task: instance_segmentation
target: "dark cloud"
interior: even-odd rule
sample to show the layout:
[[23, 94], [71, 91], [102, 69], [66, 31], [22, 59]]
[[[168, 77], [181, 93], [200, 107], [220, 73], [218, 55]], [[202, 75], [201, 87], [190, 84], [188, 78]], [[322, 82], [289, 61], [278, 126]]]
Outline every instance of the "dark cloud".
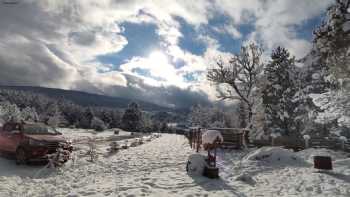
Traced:
[[125, 75], [127, 82], [127, 86], [109, 86], [104, 89], [105, 94], [113, 96], [121, 97], [138, 100], [142, 100], [160, 105], [169, 107], [184, 108], [188, 108], [196, 104], [208, 105], [212, 102], [210, 102], [206, 93], [199, 91], [193, 91], [189, 88], [185, 89], [180, 88], [176, 86], [163, 86], [157, 87], [146, 84], [142, 79], [135, 76], [129, 75]]
[[33, 42], [22, 37], [17, 37], [12, 40], [6, 41], [0, 41], [0, 83], [3, 85], [30, 85], [39, 86], [58, 87], [65, 88], [69, 87], [69, 84], [75, 80], [76, 71], [75, 68], [63, 61], [48, 47], [42, 44]]

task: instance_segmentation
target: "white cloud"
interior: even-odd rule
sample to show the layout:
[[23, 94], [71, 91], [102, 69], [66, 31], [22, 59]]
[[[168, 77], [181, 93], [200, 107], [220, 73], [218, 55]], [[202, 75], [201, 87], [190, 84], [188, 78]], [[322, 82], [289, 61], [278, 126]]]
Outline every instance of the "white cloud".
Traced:
[[[201, 31], [198, 39], [208, 45], [203, 55], [195, 55], [179, 47], [179, 39], [186, 36], [180, 30], [181, 25], [176, 18], [180, 17], [197, 30], [201, 27], [208, 27], [208, 22], [213, 16], [224, 15], [229, 18], [222, 26], [214, 28], [217, 32], [226, 33], [236, 39], [244, 37], [239, 30], [239, 24], [250, 24], [256, 29], [248, 38], [261, 42], [269, 51], [278, 45], [286, 46], [294, 55], [301, 56], [310, 48], [310, 43], [304, 39], [298, 37], [296, 26], [302, 24], [307, 20], [320, 15], [332, 0], [317, 0], [301, 1], [297, 4], [292, 0], [247, 0], [243, 1], [221, 0], [201, 0], [195, 1], [181, 0], [177, 1], [169, 0], [79, 0], [75, 1], [65, 0], [24, 0], [12, 7], [0, 6], [0, 59], [1, 77], [0, 82], [19, 85], [44, 85], [52, 87], [93, 89], [92, 87], [105, 91], [114, 86], [127, 87], [131, 84], [141, 90], [144, 86], [136, 84], [146, 84], [159, 87], [168, 86], [175, 86], [189, 90], [206, 92], [210, 98], [214, 99], [214, 86], [210, 91], [208, 86], [199, 85], [196, 81], [186, 81], [183, 77], [191, 73], [196, 78], [205, 80], [205, 72], [208, 66], [215, 64], [215, 59], [219, 56], [227, 59], [231, 54], [220, 51], [220, 45], [228, 43], [221, 43]], [[116, 71], [109, 65], [103, 65], [96, 60], [97, 56], [120, 51], [128, 44], [128, 40], [122, 34], [124, 30], [120, 26], [123, 22], [144, 23], [154, 23], [157, 27], [157, 34], [161, 37], [162, 45], [165, 49], [162, 54], [171, 59], [158, 61], [161, 56], [156, 57], [134, 57], [120, 67], [122, 72]], [[135, 67], [148, 70], [151, 77], [141, 75], [134, 72]], [[142, 79], [133, 83], [129, 83], [130, 78], [125, 77], [126, 73]], [[174, 61], [183, 61], [183, 66], [177, 69], [173, 64]]]

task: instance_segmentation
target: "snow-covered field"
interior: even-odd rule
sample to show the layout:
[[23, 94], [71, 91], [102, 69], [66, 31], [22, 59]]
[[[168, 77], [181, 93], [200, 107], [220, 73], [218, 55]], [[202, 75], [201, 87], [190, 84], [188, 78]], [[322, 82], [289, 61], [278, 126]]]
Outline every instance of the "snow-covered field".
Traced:
[[[0, 196], [71, 196], [202, 196], [312, 196], [350, 196], [350, 161], [345, 153], [332, 151], [324, 149], [309, 149], [298, 153], [294, 153], [283, 149], [266, 147], [261, 149], [254, 149], [243, 151], [219, 151], [218, 158], [221, 179], [213, 180], [202, 177], [188, 175], [185, 170], [187, 159], [194, 151], [190, 149], [187, 141], [183, 136], [168, 134], [162, 134], [161, 138], [155, 138], [140, 145], [123, 150], [111, 155], [106, 152], [110, 142], [99, 142], [97, 148], [100, 158], [94, 163], [88, 162], [87, 157], [83, 157], [83, 152], [87, 150], [87, 146], [82, 143], [76, 144], [75, 162], [70, 161], [63, 167], [59, 169], [48, 169], [41, 166], [16, 166], [13, 161], [0, 158]], [[334, 171], [326, 173], [320, 173], [312, 168], [312, 155], [331, 155], [334, 161]], [[79, 139], [87, 136], [91, 137], [90, 133], [82, 130], [73, 132], [66, 129], [63, 133]], [[106, 137], [113, 134], [108, 132], [96, 135]], [[129, 143], [135, 139], [127, 139]], [[120, 135], [129, 135], [127, 132]]]

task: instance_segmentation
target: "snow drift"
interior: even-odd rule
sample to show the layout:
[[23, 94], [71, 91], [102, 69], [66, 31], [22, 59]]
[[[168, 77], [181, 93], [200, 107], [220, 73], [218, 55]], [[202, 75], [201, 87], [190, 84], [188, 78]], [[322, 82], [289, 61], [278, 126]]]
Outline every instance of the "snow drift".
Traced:
[[280, 165], [297, 166], [302, 165], [302, 166], [307, 164], [306, 161], [298, 156], [293, 152], [289, 150], [278, 147], [264, 147], [253, 151], [243, 158], [243, 159], [242, 163], [247, 164], [257, 162], [261, 164], [272, 165]]

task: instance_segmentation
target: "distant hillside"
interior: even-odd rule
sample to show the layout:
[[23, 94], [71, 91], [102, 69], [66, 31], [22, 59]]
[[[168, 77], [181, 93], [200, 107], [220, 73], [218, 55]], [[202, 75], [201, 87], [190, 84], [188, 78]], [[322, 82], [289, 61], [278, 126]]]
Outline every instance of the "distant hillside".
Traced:
[[[6, 89], [15, 90], [28, 91], [45, 95], [49, 97], [56, 98], [63, 98], [71, 101], [77, 104], [84, 106], [98, 106], [102, 107], [121, 108], [126, 108], [132, 100], [128, 99], [101, 95], [88, 93], [79, 91], [69, 90], [56, 89], [52, 88], [37, 87], [25, 86], [0, 86], [0, 89]], [[141, 101], [133, 100], [139, 104], [143, 110], [148, 111], [170, 111], [171, 109], [154, 104]]]

